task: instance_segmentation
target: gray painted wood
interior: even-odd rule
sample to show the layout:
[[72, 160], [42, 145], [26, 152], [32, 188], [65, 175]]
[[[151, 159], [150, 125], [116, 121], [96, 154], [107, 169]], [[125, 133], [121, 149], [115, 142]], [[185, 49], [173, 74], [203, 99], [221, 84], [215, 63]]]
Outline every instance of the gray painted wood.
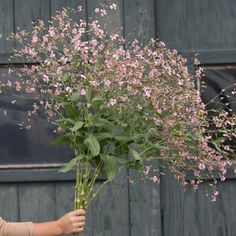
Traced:
[[[15, 0], [14, 8], [15, 24], [15, 31], [17, 31], [17, 27], [20, 27], [21, 30], [24, 30], [31, 31], [32, 27], [33, 27], [32, 22], [34, 22], [38, 20], [43, 20], [46, 24], [47, 26], [49, 19], [50, 21], [50, 1], [48, 0]], [[15, 48], [19, 49], [19, 45], [17, 43]]]
[[[134, 185], [130, 184], [129, 187], [130, 216], [130, 235], [133, 236], [160, 236], [162, 231], [161, 230], [161, 222], [160, 199], [160, 186], [156, 184], [149, 182], [140, 182]], [[154, 0], [142, 1], [126, 0], [128, 1], [124, 1], [124, 17], [125, 33], [125, 37], [128, 42], [137, 38], [142, 45], [147, 44], [150, 39], [155, 37], [155, 30], [154, 7]], [[132, 176], [133, 172], [131, 171], [128, 173]]]
[[73, 9], [77, 9], [78, 6], [82, 6], [84, 10], [81, 16], [82, 19], [86, 19], [86, 1], [82, 0], [72, 0], [74, 1], [68, 0], [51, 0], [51, 16], [55, 15], [57, 11], [59, 11], [63, 9], [64, 7], [68, 7]]
[[16, 28], [18, 26], [23, 29], [28, 30], [28, 31], [32, 29], [32, 22], [34, 22], [38, 20], [38, 19], [42, 20], [46, 22], [50, 19], [50, 1], [46, 0], [15, 0], [14, 8], [15, 18], [15, 24]]
[[161, 199], [162, 221], [162, 234], [165, 236], [173, 236], [171, 235], [180, 236], [184, 236], [180, 233], [182, 233], [184, 229], [183, 220], [183, 213], [182, 209], [184, 204], [183, 199], [183, 194], [184, 194], [179, 185], [174, 181], [170, 175], [166, 173], [164, 177], [161, 178]]
[[129, 212], [128, 193], [126, 173], [124, 172], [115, 178], [113, 183], [106, 186], [104, 189], [93, 202], [91, 207], [92, 209], [92, 218], [93, 224], [92, 223], [93, 231], [91, 235], [102, 236], [118, 236], [122, 235], [127, 236], [129, 235]]
[[[220, 195], [216, 203], [211, 203], [205, 198], [202, 187], [196, 194], [189, 190], [185, 192], [168, 174], [161, 180], [161, 192], [158, 186], [151, 184], [142, 184], [134, 186], [128, 186], [125, 178], [126, 174], [122, 175], [112, 185], [108, 185], [88, 209], [86, 231], [81, 235], [92, 236], [108, 236], [112, 235], [135, 236], [223, 236], [236, 236], [236, 206], [235, 202], [236, 190], [234, 177], [219, 185]], [[219, 0], [215, 2], [202, 0], [191, 2], [184, 0], [175, 1], [165, 0], [149, 0], [145, 1], [135, 0], [116, 0], [120, 10], [109, 16], [112, 23], [108, 31], [124, 25], [125, 35], [130, 39], [138, 38], [144, 45], [150, 37], [155, 36], [154, 25], [158, 37], [164, 40], [169, 47], [177, 48], [191, 57], [197, 51], [201, 51], [200, 58], [205, 64], [224, 63], [236, 63], [235, 35], [236, 35], [234, 24], [236, 14], [233, 0]], [[0, 171], [0, 181], [9, 183], [0, 185], [0, 215], [9, 220], [25, 220], [42, 221], [55, 219], [73, 208], [74, 193], [73, 188], [73, 176], [60, 178], [52, 171], [30, 170], [29, 172], [21, 170], [17, 171], [12, 170], [7, 172]], [[78, 1], [64, 0], [15, 0], [15, 16], [4, 16], [0, 13], [0, 26], [7, 20], [5, 32], [11, 31], [14, 24], [19, 25], [30, 30], [30, 22], [39, 18], [46, 20], [63, 6], [75, 7]], [[100, 1], [88, 0], [86, 4], [88, 17], [94, 16], [94, 10], [98, 5]], [[12, 0], [1, 0], [0, 12], [10, 12], [12, 7]], [[11, 48], [0, 43], [0, 53], [4, 53], [0, 58], [0, 63], [6, 63], [7, 53]], [[102, 2], [110, 3], [115, 1], [103, 0]], [[156, 14], [154, 10], [154, 2], [156, 6]], [[25, 173], [31, 176], [24, 177]], [[156, 15], [156, 26], [154, 16]]]
[[[93, 19], [91, 20], [99, 19], [99, 23], [104, 27], [105, 27], [106, 31], [111, 33], [111, 32], [120, 34], [122, 35], [123, 33], [121, 29], [123, 26], [123, 4], [122, 0], [103, 0], [99, 1], [93, 0], [87, 0], [87, 16], [89, 20]], [[106, 17], [105, 16], [106, 20], [104, 20], [104, 17], [98, 17], [98, 14], [95, 13], [95, 9], [98, 8], [103, 8], [102, 4], [103, 5], [104, 4], [108, 6], [112, 4], [115, 3], [117, 6], [117, 10], [115, 11], [108, 10]]]
[[[234, 181], [227, 181], [219, 185], [219, 190], [220, 194], [216, 202], [210, 202], [208, 198], [207, 200], [204, 193], [204, 185], [196, 194], [191, 191], [186, 191], [184, 201], [185, 202], [183, 210], [184, 214], [184, 218], [183, 222], [184, 226], [184, 231], [183, 235], [191, 235], [195, 236], [199, 235], [204, 236], [234, 236], [236, 231], [236, 221], [235, 217], [236, 211], [236, 207], [234, 203], [236, 195], [236, 187]], [[197, 222], [194, 224], [190, 223], [192, 222]]]
[[23, 169], [13, 169], [15, 168], [9, 169], [1, 169], [2, 166], [0, 166], [0, 182], [3, 183], [9, 183], [16, 182], [14, 183], [21, 182], [38, 182], [36, 181], [44, 182], [53, 181], [58, 182], [69, 181], [73, 181], [75, 178], [75, 171], [71, 171], [66, 173], [58, 173], [59, 169], [57, 168], [50, 168], [38, 169], [40, 168], [33, 169], [29, 168], [27, 169], [21, 168]]
[[9, 221], [17, 221], [18, 219], [18, 194], [17, 189], [18, 191], [17, 184], [2, 184], [1, 182], [0, 187], [0, 216], [6, 220]]
[[236, 14], [235, 1], [231, 0], [219, 0], [213, 2], [209, 0], [202, 0], [191, 2], [187, 0], [171, 1], [173, 0], [158, 0], [156, 3], [156, 23], [157, 21], [156, 29], [157, 37], [165, 41], [168, 46], [182, 51], [191, 50], [223, 50], [225, 49], [230, 50], [235, 49], [236, 41], [236, 29], [234, 26], [236, 18]]
[[160, 194], [160, 187], [157, 183], [147, 182], [148, 183], [140, 182], [142, 183], [132, 184], [130, 186], [130, 209], [131, 225], [130, 223], [131, 231], [131, 236], [161, 236], [161, 227]]
[[154, 4], [154, 0], [148, 0], [144, 1], [140, 0], [128, 0], [124, 1], [124, 12], [125, 32], [125, 36], [128, 40], [129, 41], [136, 39], [142, 43], [143, 45], [147, 44], [147, 43], [150, 39], [155, 37], [155, 29]]
[[6, 40], [7, 36], [8, 38], [10, 34], [14, 32], [13, 11], [13, 0], [3, 0], [1, 1], [0, 2], [0, 54], [5, 54], [11, 52], [12, 52], [13, 44], [12, 42]]
[[235, 220], [236, 208], [235, 202], [236, 194], [236, 186], [234, 180], [226, 180], [226, 182], [220, 183], [218, 188], [219, 192], [219, 195], [216, 202], [213, 202], [205, 196], [205, 190], [209, 188], [207, 184], [202, 185], [197, 192], [193, 192], [192, 189], [188, 189], [184, 190], [169, 174], [162, 178], [162, 197], [163, 223], [163, 231], [165, 236], [190, 236], [235, 236], [236, 228], [236, 218]]
[[25, 221], [29, 220], [35, 222], [40, 222], [55, 219], [56, 215], [55, 206], [55, 187], [54, 183], [42, 183], [38, 182], [40, 183], [23, 183], [19, 185], [19, 194], [18, 198], [19, 204], [19, 215], [20, 221]]

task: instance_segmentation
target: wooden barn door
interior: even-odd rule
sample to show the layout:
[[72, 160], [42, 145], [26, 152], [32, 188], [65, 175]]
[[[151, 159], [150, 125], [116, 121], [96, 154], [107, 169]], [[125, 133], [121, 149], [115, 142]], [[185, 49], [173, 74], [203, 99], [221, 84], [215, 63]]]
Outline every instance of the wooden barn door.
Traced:
[[[63, 162], [68, 160], [64, 157], [59, 158], [57, 154], [52, 159], [52, 150], [41, 140], [47, 137], [46, 132], [42, 133], [39, 140], [31, 133], [19, 133], [14, 122], [14, 117], [21, 117], [23, 111], [7, 104], [11, 101], [0, 96], [0, 149], [6, 152], [0, 151], [0, 216], [10, 221], [26, 221], [30, 220], [36, 222], [53, 220], [73, 208], [75, 173], [58, 174], [58, 170]], [[125, 35], [130, 40], [136, 38], [145, 44], [150, 38], [155, 36], [154, 0], [143, 1], [139, 0], [105, 0], [101, 1], [89, 0], [0, 0], [0, 77], [4, 78], [7, 74], [8, 59], [15, 45], [5, 39], [11, 33], [16, 31], [18, 26], [27, 30], [31, 30], [31, 22], [39, 19], [47, 21], [59, 10], [63, 7], [75, 7], [79, 4], [85, 8], [84, 18], [87, 19], [94, 15], [94, 10], [101, 2], [108, 3], [117, 3], [119, 11], [109, 17], [113, 27], [123, 27], [120, 33]], [[161, 236], [160, 191], [160, 186], [150, 183], [141, 183], [134, 185], [130, 185], [127, 180], [127, 171], [118, 176], [113, 183], [106, 188], [92, 204], [87, 213], [87, 220], [86, 229], [83, 235], [92, 236]], [[34, 133], [40, 132], [47, 127], [46, 123], [40, 123], [42, 128], [38, 129]], [[4, 117], [6, 113], [11, 115], [11, 120]], [[96, 183], [101, 184], [102, 179]], [[16, 65], [20, 67], [21, 63]]]
[[[194, 54], [197, 53], [206, 75], [203, 79], [207, 82], [208, 88], [203, 93], [203, 100], [208, 101], [212, 98], [217, 95], [220, 90], [236, 82], [236, 2], [232, 0], [219, 0], [215, 1], [205, 0], [192, 1], [184, 0], [156, 0], [156, 37], [164, 41], [169, 48], [175, 48], [192, 62]], [[236, 206], [235, 202], [236, 196], [236, 181], [235, 176], [229, 173], [226, 181], [219, 184], [219, 196], [216, 202], [211, 202], [205, 196], [204, 191], [205, 185], [202, 186], [196, 194], [190, 190], [184, 191], [173, 179], [169, 174], [163, 177], [161, 183], [161, 207], [163, 215], [163, 236], [236, 236]], [[230, 109], [236, 112], [235, 105], [235, 99], [227, 101]]]

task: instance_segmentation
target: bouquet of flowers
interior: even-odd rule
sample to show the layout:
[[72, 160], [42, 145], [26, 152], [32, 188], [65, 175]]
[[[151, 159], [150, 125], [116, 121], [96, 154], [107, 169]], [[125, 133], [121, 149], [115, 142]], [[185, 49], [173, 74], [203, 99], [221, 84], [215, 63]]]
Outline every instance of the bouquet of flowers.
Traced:
[[[47, 27], [42, 20], [35, 23], [32, 32], [20, 31], [11, 37], [22, 45], [20, 49], [15, 51], [14, 57], [20, 60], [24, 58], [27, 62], [20, 72], [19, 80], [15, 83], [17, 91], [22, 90], [31, 94], [35, 94], [35, 102], [29, 114], [32, 118], [43, 108], [49, 121], [57, 126], [58, 136], [54, 143], [65, 143], [74, 151], [74, 158], [60, 171], [65, 172], [76, 167], [77, 171], [75, 194], [75, 209], [87, 207], [105, 185], [113, 179], [122, 167], [140, 169], [144, 176], [158, 183], [160, 176], [150, 176], [145, 162], [150, 160], [155, 161], [161, 160], [162, 165], [169, 168], [176, 178], [183, 184], [191, 183], [195, 188], [208, 176], [215, 178], [220, 177], [223, 181], [230, 163], [229, 157], [234, 152], [224, 144], [236, 136], [235, 123], [235, 115], [230, 116], [224, 112], [214, 113], [214, 117], [209, 117], [195, 85], [201, 76], [201, 68], [197, 69], [195, 74], [191, 75], [188, 71], [186, 59], [179, 55], [176, 50], [171, 51], [166, 48], [163, 42], [152, 39], [147, 45], [142, 47], [138, 41], [128, 42], [115, 32], [108, 34], [99, 24], [97, 20], [87, 22], [82, 19], [78, 22], [74, 21], [74, 14], [81, 14], [82, 8], [78, 6], [76, 10], [64, 9], [55, 16]], [[95, 9], [96, 13], [102, 16], [106, 16], [106, 10], [114, 11], [117, 6], [113, 4], [104, 9]], [[107, 179], [98, 188], [94, 187], [95, 182], [101, 171]], [[220, 129], [207, 129], [212, 124]], [[188, 177], [188, 173], [193, 173], [192, 178]], [[219, 194], [215, 188], [214, 195]], [[218, 171], [216, 176], [214, 170]]]

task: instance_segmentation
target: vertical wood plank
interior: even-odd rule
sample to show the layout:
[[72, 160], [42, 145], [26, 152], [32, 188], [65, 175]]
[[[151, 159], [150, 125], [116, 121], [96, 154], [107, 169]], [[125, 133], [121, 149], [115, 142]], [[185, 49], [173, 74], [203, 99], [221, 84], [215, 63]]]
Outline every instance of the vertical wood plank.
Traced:
[[15, 3], [15, 24], [16, 28], [18, 26], [23, 29], [30, 31], [32, 28], [32, 22], [39, 20], [39, 19], [45, 21], [45, 24], [50, 18], [50, 1], [48, 0], [16, 0]]
[[143, 45], [147, 44], [147, 43], [150, 39], [155, 37], [155, 27], [154, 6], [154, 0], [125, 0], [124, 3], [124, 8], [125, 30], [125, 36], [129, 41], [136, 39], [142, 43]]
[[131, 235], [134, 236], [161, 236], [161, 228], [160, 205], [160, 185], [152, 183], [148, 183], [138, 183], [130, 186], [130, 198], [131, 220]]
[[127, 236], [129, 235], [129, 218], [128, 193], [126, 173], [122, 172], [119, 176], [118, 175], [112, 183], [106, 186], [102, 192], [98, 196], [92, 204], [92, 210], [93, 232], [91, 235], [102, 236], [118, 236], [122, 235]]
[[25, 221], [29, 220], [35, 222], [39, 222], [51, 220], [54, 220], [56, 216], [55, 211], [55, 193], [54, 184], [52, 183], [25, 183], [19, 185], [19, 211], [20, 221]]
[[219, 195], [216, 202], [211, 202], [210, 199], [205, 196], [205, 191], [208, 187], [208, 183], [202, 184], [197, 192], [194, 192], [189, 187], [185, 190], [168, 174], [162, 178], [162, 195], [163, 223], [163, 232], [165, 236], [190, 236], [228, 236], [235, 235], [236, 229], [236, 220], [234, 216], [236, 213], [236, 203], [235, 205], [236, 191], [235, 180], [228, 180], [218, 185]]
[[0, 216], [6, 220], [9, 221], [17, 221], [18, 219], [18, 211], [17, 192], [17, 184], [0, 184]]
[[180, 186], [166, 170], [165, 172], [165, 176], [161, 178], [161, 198], [162, 220], [162, 234], [166, 236], [173, 236], [171, 235], [179, 236], [183, 236], [184, 229], [184, 225], [183, 221], [184, 217], [183, 209], [184, 205], [184, 193]]
[[6, 39], [10, 34], [14, 32], [14, 27], [13, 18], [14, 20], [13, 11], [13, 0], [1, 0], [0, 3], [0, 54], [3, 54], [12, 52], [13, 44], [12, 42], [6, 40]]
[[236, 220], [234, 216], [236, 213], [236, 207], [234, 201], [236, 196], [236, 192], [235, 181], [227, 180], [223, 183], [219, 183], [219, 195], [216, 202], [212, 202], [207, 198], [206, 198], [204, 193], [204, 189], [207, 188], [207, 183], [201, 186], [197, 194], [190, 190], [186, 191], [184, 201], [185, 202], [183, 210], [184, 214], [184, 231], [183, 235], [191, 235], [196, 236], [200, 235], [205, 236], [222, 236], [235, 235], [236, 225]]
[[[129, 185], [130, 216], [131, 232], [131, 236], [154, 236], [152, 235], [160, 236], [162, 231], [161, 230], [161, 221], [160, 198], [160, 186], [156, 184], [152, 183], [147, 183], [141, 182], [134, 185]], [[142, 1], [140, 0], [128, 0], [124, 2], [124, 19], [125, 37], [128, 42], [132, 41], [136, 38], [143, 45], [147, 44], [150, 38], [154, 38], [155, 34], [154, 4], [153, 0]], [[130, 175], [132, 176], [133, 171], [130, 171]]]
[[56, 195], [55, 200], [56, 198], [56, 216], [59, 217], [61, 216], [67, 212], [73, 210], [74, 198], [74, 182], [60, 182], [56, 183]]
[[63, 9], [64, 7], [68, 7], [74, 9], [75, 9], [79, 6], [82, 6], [84, 10], [84, 15], [83, 13], [82, 18], [85, 19], [86, 17], [86, 1], [82, 0], [72, 0], [74, 1], [68, 0], [51, 0], [51, 16], [55, 15], [57, 11], [59, 11]]
[[[95, 0], [87, 0], [87, 15], [89, 20], [93, 19], [91, 20], [99, 19], [99, 24], [106, 29], [107, 32], [113, 32], [121, 34], [123, 34], [122, 30], [121, 29], [123, 26], [123, 7], [122, 0], [103, 0], [99, 1]], [[103, 5], [110, 6], [108, 5], [115, 4], [117, 5], [117, 10], [113, 11], [108, 11], [107, 15], [104, 17], [98, 17], [98, 14], [95, 13], [95, 9], [98, 8], [103, 8]]]
[[220, 50], [224, 49], [229, 50], [235, 49], [236, 41], [236, 30], [234, 26], [234, 23], [236, 19], [236, 15], [235, 0], [218, 0], [216, 3], [208, 0], [200, 0], [191, 2], [187, 0], [171, 1], [173, 0], [158, 0], [156, 3], [156, 9], [157, 23], [156, 27], [157, 37], [164, 41], [168, 47], [175, 48], [182, 51], [203, 50], [207, 50], [211, 49]]

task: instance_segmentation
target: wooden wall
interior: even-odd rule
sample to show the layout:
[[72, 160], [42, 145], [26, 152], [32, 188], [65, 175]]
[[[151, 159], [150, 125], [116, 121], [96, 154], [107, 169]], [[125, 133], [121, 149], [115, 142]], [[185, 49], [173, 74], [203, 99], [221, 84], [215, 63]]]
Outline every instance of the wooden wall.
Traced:
[[[116, 2], [120, 10], [115, 14], [110, 16], [113, 25], [122, 26], [125, 37], [131, 40], [137, 37], [144, 45], [152, 36], [164, 40], [168, 47], [175, 48], [191, 59], [193, 54], [198, 52], [203, 65], [225, 65], [236, 63], [236, 11], [236, 3], [232, 0], [200, 0], [196, 1], [182, 0], [101, 0], [5, 0], [0, 0], [0, 64], [8, 64], [7, 59], [11, 52], [14, 45], [5, 40], [5, 37], [19, 26], [30, 29], [30, 22], [39, 18], [47, 21], [58, 10], [65, 6], [74, 7], [78, 4], [82, 4], [86, 10], [84, 17], [88, 18], [93, 15], [94, 9], [100, 1], [107, 3]], [[190, 190], [185, 191], [168, 175], [162, 178], [160, 185], [142, 183], [134, 186], [127, 183], [126, 172], [120, 175], [110, 187], [109, 185], [88, 210], [86, 232], [82, 235], [93, 236], [214, 236], [236, 236], [236, 179], [232, 176], [224, 183], [219, 185], [220, 195], [217, 202], [211, 203], [204, 196], [203, 186], [198, 193], [194, 193]], [[26, 220], [41, 221], [54, 219], [72, 209], [74, 177], [73, 173], [63, 176], [57, 173], [57, 169], [40, 169], [0, 170], [0, 215], [8, 220]]]
[[[134, 186], [129, 185], [127, 179], [127, 171], [115, 179], [114, 183], [106, 188], [93, 203], [88, 210], [86, 229], [83, 235], [90, 236], [144, 236], [161, 235], [160, 218], [160, 199], [159, 192], [160, 186], [143, 184], [138, 184]], [[1, 170], [0, 166], [0, 215], [4, 218], [10, 221], [24, 221], [31, 220], [35, 222], [55, 219], [71, 209], [72, 211], [74, 195], [74, 173], [67, 175], [62, 175], [57, 173], [57, 168], [37, 169], [7, 169]], [[153, 1], [127, 1], [115, 0], [116, 1], [77, 0], [0, 0], [0, 64], [4, 65], [8, 63], [7, 59], [12, 52], [14, 45], [5, 39], [11, 32], [15, 32], [18, 26], [30, 30], [32, 21], [39, 19], [47, 21], [54, 15], [56, 11], [66, 6], [75, 7], [79, 4], [83, 6], [86, 10], [83, 17], [86, 19], [93, 17], [95, 7], [99, 6], [99, 2], [109, 3], [114, 2], [118, 5], [119, 9], [115, 14], [109, 16], [111, 23], [110, 28], [125, 26], [121, 33], [126, 35], [131, 39], [138, 37], [140, 39], [145, 38], [144, 44], [150, 37], [154, 37], [154, 5]], [[138, 29], [134, 30], [137, 21]], [[135, 21], [131, 20], [135, 17]]]

